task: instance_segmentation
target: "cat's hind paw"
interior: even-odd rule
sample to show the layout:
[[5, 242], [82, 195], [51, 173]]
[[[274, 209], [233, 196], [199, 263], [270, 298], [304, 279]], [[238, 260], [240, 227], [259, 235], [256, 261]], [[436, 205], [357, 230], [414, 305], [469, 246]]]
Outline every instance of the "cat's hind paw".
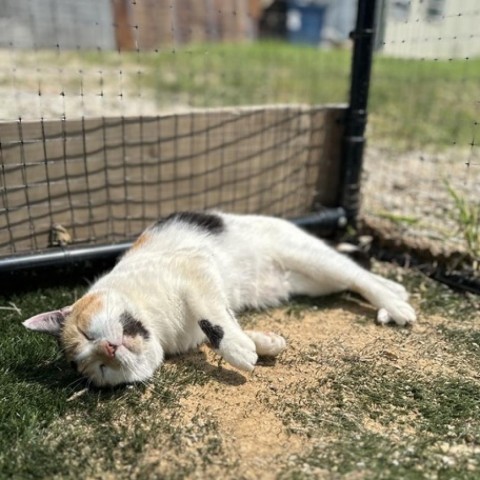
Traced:
[[220, 343], [218, 350], [220, 354], [228, 363], [237, 368], [249, 372], [253, 371], [258, 358], [255, 344], [252, 339], [247, 336], [243, 331], [239, 330], [238, 331], [226, 333]]
[[272, 332], [246, 331], [244, 332], [255, 342], [256, 351], [259, 356], [265, 356], [274, 357], [281, 353], [286, 347], [286, 340], [281, 336]]
[[381, 324], [385, 324], [392, 321], [401, 327], [415, 323], [416, 319], [416, 312], [410, 304], [398, 297], [394, 297], [384, 304], [383, 308], [380, 308], [377, 314], [377, 322]]
[[383, 308], [380, 308], [377, 313], [377, 317], [376, 319], [378, 324], [385, 325], [389, 323], [392, 319], [389, 314], [387, 310]]

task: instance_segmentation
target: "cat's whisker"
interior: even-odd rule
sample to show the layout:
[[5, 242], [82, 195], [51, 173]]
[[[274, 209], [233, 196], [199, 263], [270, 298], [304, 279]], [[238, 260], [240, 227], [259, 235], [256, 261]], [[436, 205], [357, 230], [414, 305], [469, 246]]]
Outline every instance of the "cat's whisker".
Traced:
[[67, 388], [73, 388], [85, 381], [85, 377], [80, 377], [73, 381], [69, 384], [68, 383]]

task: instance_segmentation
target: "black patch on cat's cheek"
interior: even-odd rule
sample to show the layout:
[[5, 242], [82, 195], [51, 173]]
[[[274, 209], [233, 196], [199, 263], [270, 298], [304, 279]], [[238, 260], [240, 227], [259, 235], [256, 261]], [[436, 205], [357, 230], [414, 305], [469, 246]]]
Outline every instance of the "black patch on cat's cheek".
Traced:
[[170, 215], [167, 217], [155, 223], [151, 228], [155, 229], [162, 226], [168, 222], [175, 221], [186, 223], [204, 230], [213, 234], [219, 234], [225, 231], [225, 224], [222, 218], [218, 215], [201, 212], [179, 212]]
[[120, 315], [120, 321], [123, 327], [123, 333], [128, 336], [132, 336], [133, 337], [139, 335], [143, 337], [146, 340], [150, 338], [150, 334], [148, 330], [143, 326], [142, 322], [132, 316], [129, 312], [125, 311]]
[[224, 335], [223, 327], [216, 325], [212, 325], [212, 323], [207, 320], [200, 320], [198, 323], [201, 329], [207, 337], [211, 345], [214, 349], [218, 349], [221, 341]]

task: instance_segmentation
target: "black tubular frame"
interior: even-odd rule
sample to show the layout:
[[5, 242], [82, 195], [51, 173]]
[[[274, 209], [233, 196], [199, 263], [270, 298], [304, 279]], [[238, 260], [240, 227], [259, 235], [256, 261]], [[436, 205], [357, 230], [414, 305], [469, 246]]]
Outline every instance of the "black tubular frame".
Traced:
[[[360, 185], [365, 139], [364, 135], [367, 121], [367, 108], [374, 39], [375, 0], [358, 0], [357, 16], [355, 30], [350, 34], [353, 41], [349, 103], [345, 119], [345, 127], [342, 145], [340, 188], [338, 207], [322, 209], [307, 216], [290, 220], [301, 228], [313, 229], [317, 232], [332, 232], [349, 224], [355, 226], [360, 204]], [[34, 270], [39, 268], [67, 266], [87, 261], [112, 260], [126, 251], [132, 245], [131, 241], [116, 244], [85, 246], [51, 249], [30, 254], [15, 255], [0, 259], [0, 274], [19, 271]]]
[[360, 187], [365, 141], [365, 130], [367, 122], [367, 110], [374, 43], [375, 32], [374, 28], [375, 18], [376, 0], [358, 0], [358, 6], [355, 30], [351, 33], [351, 37], [354, 43], [351, 72], [349, 104], [347, 112], [343, 142], [341, 189], [339, 203], [345, 210], [346, 216], [349, 224], [355, 225], [359, 210], [360, 202]]

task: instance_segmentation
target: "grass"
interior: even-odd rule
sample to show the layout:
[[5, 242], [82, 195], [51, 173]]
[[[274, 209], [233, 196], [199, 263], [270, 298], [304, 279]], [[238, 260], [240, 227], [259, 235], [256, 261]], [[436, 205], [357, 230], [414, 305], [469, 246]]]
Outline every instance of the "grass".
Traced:
[[457, 145], [468, 147], [472, 141], [478, 128], [478, 106], [477, 101], [480, 91], [478, 80], [480, 73], [480, 59], [436, 60], [416, 60], [385, 58], [378, 56], [375, 61], [372, 75], [371, 120], [372, 133], [376, 139], [387, 138], [394, 146], [409, 149], [428, 146], [435, 148]]
[[464, 239], [467, 250], [473, 259], [473, 270], [478, 270], [480, 259], [480, 203], [473, 200], [470, 201], [458, 192], [446, 181], [445, 184], [449, 194], [453, 201], [455, 209], [452, 215], [458, 226], [458, 233], [461, 233]]
[[387, 212], [383, 211], [385, 212], [380, 212], [377, 214], [380, 218], [384, 218], [389, 220], [400, 225], [414, 225], [420, 221], [420, 218], [412, 216], [395, 214], [390, 212]]
[[[437, 468], [441, 478], [475, 478], [476, 474], [469, 471], [470, 456], [456, 460], [447, 457], [452, 445], [466, 445], [480, 440], [480, 430], [476, 419], [480, 410], [476, 398], [479, 392], [478, 381], [444, 378], [429, 379], [418, 373], [400, 371], [390, 365], [376, 365], [372, 362], [361, 362], [348, 360], [342, 365], [338, 365], [335, 372], [323, 378], [320, 384], [307, 392], [304, 402], [311, 413], [306, 414], [295, 404], [289, 405], [288, 422], [296, 422], [309, 437], [328, 438], [320, 447], [314, 447], [295, 463], [302, 465], [342, 474], [364, 471], [367, 478], [436, 478], [434, 472]], [[283, 478], [305, 478], [297, 467], [285, 469]], [[323, 405], [331, 409], [327, 413]], [[373, 430], [366, 426], [375, 425]]]
[[[107, 92], [109, 83], [117, 96], [121, 70], [125, 89], [143, 96], [154, 98], [160, 108], [170, 109], [174, 106], [208, 107], [273, 103], [293, 103], [322, 104], [348, 101], [351, 53], [346, 50], [324, 50], [285, 43], [257, 42], [240, 44], [208, 44], [192, 45], [174, 50], [135, 53], [97, 52], [38, 52], [34, 57], [16, 53], [16, 64], [25, 66], [33, 62], [31, 69], [43, 65], [61, 68], [62, 82], [70, 95], [78, 95], [79, 85], [78, 70], [82, 69], [87, 95], [101, 89]], [[375, 57], [372, 76], [370, 103], [370, 140], [384, 144], [386, 139], [396, 149], [413, 149], [421, 147], [440, 148], [455, 145], [468, 147], [478, 132], [478, 108], [480, 68], [480, 59], [438, 60], [421, 60], [388, 58], [379, 54]], [[30, 89], [36, 89], [34, 80], [17, 78], [18, 86], [23, 82], [31, 83]]]
[[[238, 478], [245, 465], [243, 458], [227, 448], [229, 439], [221, 434], [228, 417], [216, 416], [208, 409], [215, 397], [202, 397], [203, 388], [215, 396], [223, 390], [228, 397], [247, 395], [246, 412], [261, 408], [277, 417], [289, 436], [305, 446], [294, 453], [284, 451], [271, 468], [282, 479], [333, 478], [354, 474], [361, 478], [477, 478], [480, 467], [480, 384], [477, 372], [480, 365], [479, 334], [475, 321], [478, 317], [478, 299], [458, 295], [416, 274], [384, 265], [382, 273], [396, 279], [400, 275], [418, 300], [425, 331], [374, 328], [359, 312], [354, 315], [359, 335], [371, 328], [385, 339], [356, 346], [346, 338], [331, 336], [326, 344], [307, 337], [304, 347], [292, 346], [289, 354], [270, 372], [266, 366], [261, 369], [257, 393], [246, 394], [237, 383], [221, 386], [219, 374], [202, 369], [198, 355], [190, 355], [168, 363], [149, 385], [109, 390], [87, 390], [58, 354], [55, 340], [25, 331], [19, 321], [35, 313], [70, 303], [86, 288], [81, 284], [65, 287], [48, 287], [0, 298], [0, 305], [11, 309], [2, 311], [0, 328], [0, 478], [101, 478], [107, 472], [116, 478], [148, 478], [160, 474], [161, 478], [178, 479], [190, 476], [211, 476], [213, 471], [225, 478]], [[305, 329], [307, 315], [325, 315], [331, 308], [345, 308], [341, 295], [318, 300], [301, 298], [282, 309], [282, 315], [296, 328]], [[310, 372], [306, 378], [281, 382], [272, 390], [267, 382], [279, 382], [289, 367], [300, 373], [306, 367]], [[256, 314], [249, 312], [246, 322], [252, 325], [275, 313]], [[185, 400], [197, 406], [186, 416]], [[440, 312], [445, 320], [431, 322]]]
[[[256, 43], [241, 45], [204, 45], [176, 51], [174, 55], [166, 54], [151, 58], [147, 63], [153, 70], [145, 75], [145, 84], [154, 87], [159, 104], [168, 102], [172, 97], [194, 106], [207, 106], [305, 102], [315, 104], [347, 101], [350, 70], [350, 51], [326, 51], [280, 43]], [[393, 59], [378, 55], [375, 59], [371, 84], [370, 115], [372, 140], [383, 140], [386, 136], [400, 148], [410, 149], [427, 145], [441, 147], [458, 144], [467, 146], [471, 142], [478, 124], [478, 108], [475, 100], [479, 95], [480, 59], [446, 61]]]

